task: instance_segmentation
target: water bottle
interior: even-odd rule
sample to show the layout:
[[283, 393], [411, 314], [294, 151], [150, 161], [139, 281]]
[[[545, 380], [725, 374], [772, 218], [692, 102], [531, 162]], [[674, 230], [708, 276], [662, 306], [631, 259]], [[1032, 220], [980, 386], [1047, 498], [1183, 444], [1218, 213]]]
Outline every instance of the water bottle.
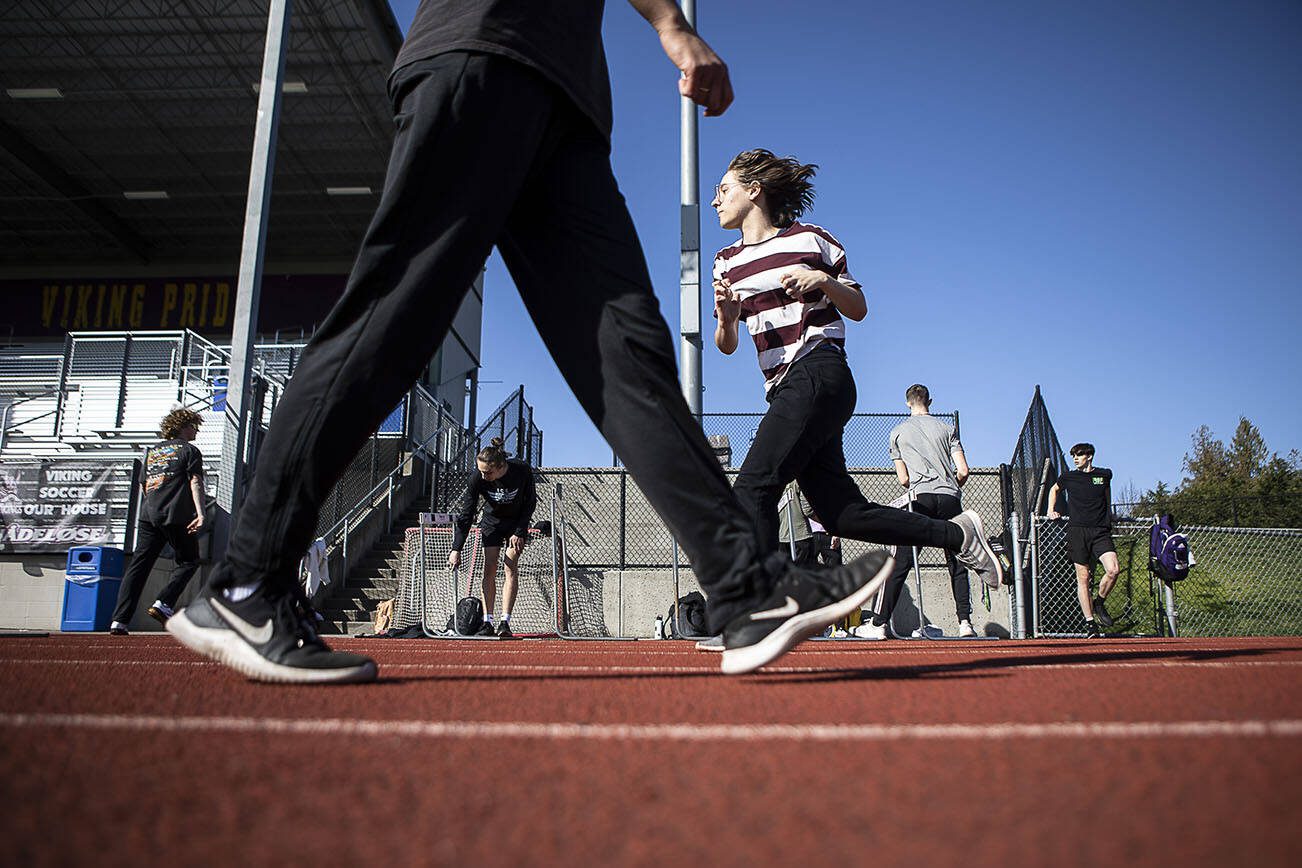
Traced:
[[657, 615], [655, 621], [653, 639], [664, 639], [664, 621], [662, 616]]

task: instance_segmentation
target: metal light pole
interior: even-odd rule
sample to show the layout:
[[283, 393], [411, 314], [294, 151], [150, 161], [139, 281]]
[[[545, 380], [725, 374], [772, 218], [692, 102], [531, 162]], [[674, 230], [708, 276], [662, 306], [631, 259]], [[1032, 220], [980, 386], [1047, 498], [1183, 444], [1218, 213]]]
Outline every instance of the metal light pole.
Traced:
[[[681, 189], [680, 208], [681, 230], [680, 271], [680, 378], [682, 390], [690, 411], [700, 421], [702, 410], [702, 363], [700, 253], [700, 226], [697, 107], [689, 97], [681, 97]], [[681, 0], [682, 11], [689, 25], [696, 27], [695, 0]]]
[[244, 454], [248, 440], [247, 426], [255, 421], [246, 418], [251, 388], [251, 365], [262, 277], [278, 123], [292, 0], [270, 0], [264, 58], [261, 76], [234, 315], [218, 498], [233, 520], [243, 496]]

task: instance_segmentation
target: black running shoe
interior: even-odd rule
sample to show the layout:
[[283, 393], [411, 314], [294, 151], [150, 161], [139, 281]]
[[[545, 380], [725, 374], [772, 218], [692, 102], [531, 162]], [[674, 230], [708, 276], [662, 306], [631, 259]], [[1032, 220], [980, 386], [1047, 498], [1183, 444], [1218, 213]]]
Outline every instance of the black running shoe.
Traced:
[[484, 637], [491, 637], [496, 636], [496, 631], [492, 623], [488, 621], [485, 621], [474, 635]]
[[498, 626], [496, 632], [497, 639], [511, 639], [515, 638], [510, 628], [508, 621], [502, 621]]
[[1092, 602], [1092, 606], [1095, 618], [1100, 625], [1104, 627], [1109, 627], [1113, 626], [1113, 620], [1106, 608], [1102, 597], [1096, 597]]
[[1088, 620], [1085, 622], [1086, 630], [1086, 639], [1102, 639], [1103, 637], [1099, 630], [1098, 625], [1095, 620]]
[[236, 604], [218, 594], [214, 596], [203, 595], [167, 620], [166, 629], [188, 648], [233, 668], [253, 680], [284, 683], [317, 684], [373, 681], [377, 675], [377, 665], [369, 658], [354, 653], [332, 651], [317, 635], [313, 625], [305, 618], [295, 598], [288, 594], [273, 598], [258, 592]]
[[753, 671], [773, 661], [807, 638], [818, 634], [826, 627], [860, 609], [883, 585], [894, 566], [894, 560], [883, 551], [874, 551], [844, 566], [816, 571], [791, 566], [778, 580], [771, 594], [752, 611], [731, 621], [723, 630], [724, 648], [721, 669], [726, 674], [740, 674]]

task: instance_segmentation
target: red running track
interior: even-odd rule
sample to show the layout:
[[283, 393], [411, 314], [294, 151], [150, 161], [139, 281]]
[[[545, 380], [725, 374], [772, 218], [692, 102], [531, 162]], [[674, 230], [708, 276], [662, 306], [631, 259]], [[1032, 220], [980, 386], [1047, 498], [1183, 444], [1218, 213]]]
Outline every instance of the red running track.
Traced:
[[1302, 865], [1302, 641], [1295, 639], [807, 643], [766, 671], [739, 679], [717, 675], [718, 658], [679, 642], [596, 643], [343, 640], [336, 645], [373, 654], [381, 663], [380, 683], [343, 688], [288, 688], [254, 684], [188, 653], [165, 636], [0, 638], [0, 839], [13, 864], [263, 864], [713, 865]]

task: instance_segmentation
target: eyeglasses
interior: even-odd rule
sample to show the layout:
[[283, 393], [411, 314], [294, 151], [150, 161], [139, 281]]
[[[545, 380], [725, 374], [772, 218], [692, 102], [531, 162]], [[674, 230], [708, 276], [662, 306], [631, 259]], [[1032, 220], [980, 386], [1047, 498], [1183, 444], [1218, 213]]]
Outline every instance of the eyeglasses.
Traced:
[[721, 184], [714, 187], [714, 198], [720, 199], [731, 189], [729, 185]]

